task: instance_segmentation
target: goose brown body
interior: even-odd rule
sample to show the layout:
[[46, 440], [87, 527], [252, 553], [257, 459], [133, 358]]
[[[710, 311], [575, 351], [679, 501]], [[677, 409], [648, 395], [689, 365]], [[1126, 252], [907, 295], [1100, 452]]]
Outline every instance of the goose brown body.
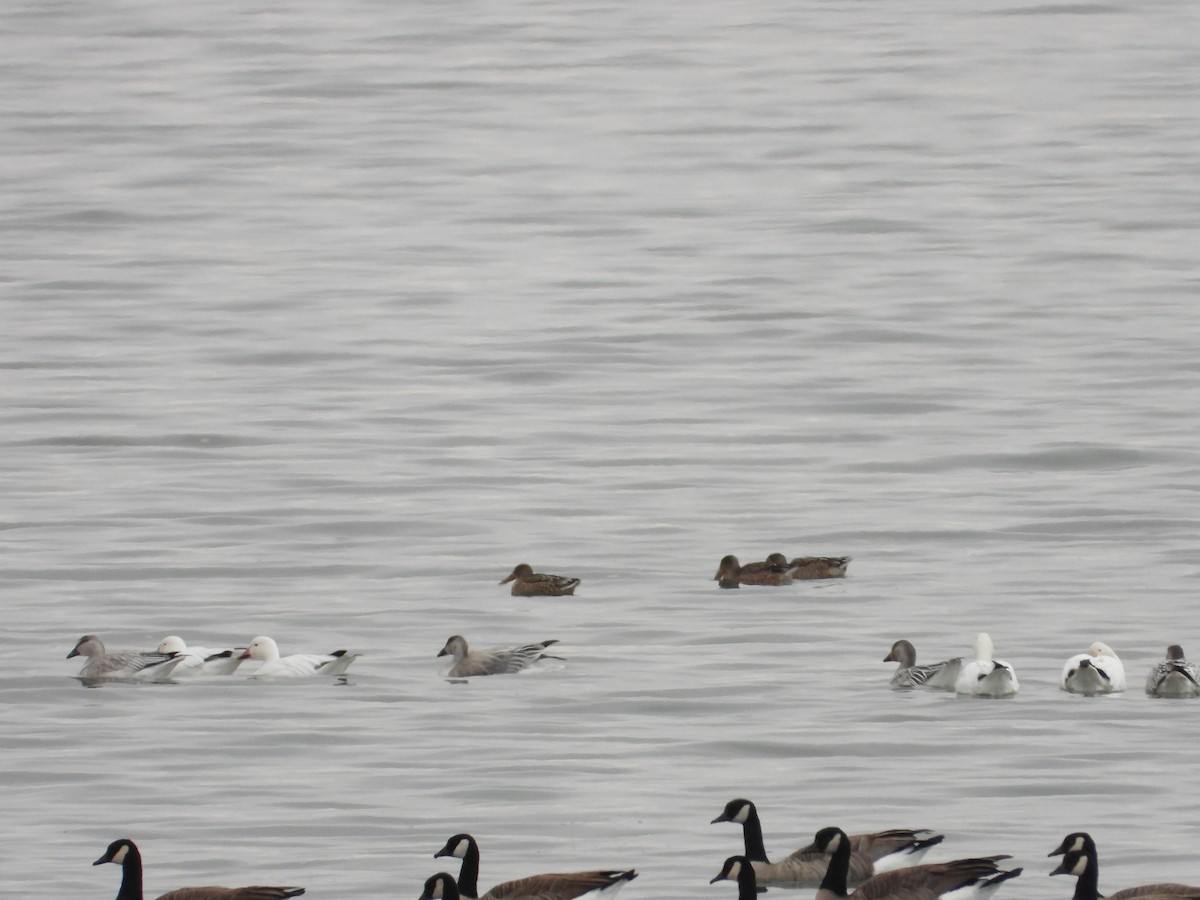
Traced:
[[[776, 862], [770, 862], [765, 851], [761, 822], [754, 802], [743, 798], [727, 802], [725, 809], [710, 823], [731, 822], [742, 825], [745, 853], [755, 874], [757, 884], [796, 887], [814, 887], [820, 885], [829, 867], [830, 854], [803, 848]], [[890, 857], [900, 865], [916, 864], [929, 848], [942, 842], [944, 837], [926, 829], [891, 829], [879, 832], [855, 834], [848, 837], [851, 849], [847, 878], [850, 884], [859, 884], [876, 874], [876, 863]]]
[[848, 897], [858, 900], [935, 900], [943, 894], [973, 887], [977, 897], [982, 898], [991, 894], [1005, 881], [1021, 874], [1021, 868], [1004, 871], [996, 864], [1008, 856], [997, 856], [960, 859], [945, 863], [925, 864], [882, 873], [864, 881], [852, 894], [847, 891], [847, 874], [850, 851], [849, 840], [841, 829], [830, 827], [817, 832], [814, 842], [804, 849], [831, 853], [829, 868], [816, 894], [816, 900], [841, 900]]
[[[159, 896], [156, 900], [283, 900], [304, 894], [305, 888], [255, 885], [251, 886], [231, 888], [216, 886], [190, 887], [175, 889]], [[109, 845], [104, 855], [95, 861], [93, 865], [112, 863], [122, 866], [122, 881], [116, 900], [143, 900], [142, 871], [142, 859], [137, 847], [130, 839], [118, 839]]]
[[548, 873], [529, 876], [496, 885], [481, 896], [478, 892], [478, 879], [480, 855], [477, 841], [470, 834], [459, 834], [450, 838], [444, 847], [434, 854], [434, 858], [453, 857], [463, 859], [456, 885], [459, 896], [474, 900], [571, 900], [592, 891], [614, 889], [637, 877], [636, 870], [594, 870], [566, 873]]

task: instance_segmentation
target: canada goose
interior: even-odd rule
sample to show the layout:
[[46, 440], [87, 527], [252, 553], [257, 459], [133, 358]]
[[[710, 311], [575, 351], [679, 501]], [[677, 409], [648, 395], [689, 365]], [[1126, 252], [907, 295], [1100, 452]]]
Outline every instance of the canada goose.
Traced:
[[[755, 804], [750, 800], [739, 798], [728, 802], [721, 814], [709, 823], [732, 822], [742, 825], [745, 851], [744, 856], [750, 860], [758, 884], [797, 887], [814, 887], [819, 885], [827, 872], [830, 857], [825, 853], [798, 851], [775, 863], [770, 862], [766, 854], [761, 823]], [[926, 829], [893, 829], [881, 832], [859, 834], [849, 837], [851, 853], [847, 878], [850, 883], [857, 884], [879, 872], [916, 864], [932, 846], [942, 842], [945, 837]]]
[[110, 678], [147, 681], [148, 680], [166, 680], [183, 660], [169, 653], [130, 651], [108, 653], [100, 639], [94, 633], [82, 636], [72, 650], [67, 654], [66, 659], [82, 656], [86, 657], [87, 661], [76, 677], [86, 680]]
[[888, 655], [884, 657], [883, 662], [895, 662], [900, 663], [890, 682], [894, 687], [927, 687], [932, 689], [953, 690], [963, 661], [961, 658], [948, 659], [937, 663], [916, 666], [916, 653], [914, 645], [908, 641], [903, 639], [895, 642]]
[[581, 583], [581, 579], [549, 574], [535, 573], [529, 564], [521, 563], [514, 567], [513, 571], [498, 584], [512, 583], [511, 596], [555, 596], [574, 595], [575, 588]]
[[995, 659], [993, 643], [989, 635], [981, 632], [977, 635], [973, 646], [975, 658], [961, 667], [960, 671], [955, 683], [955, 689], [958, 694], [997, 697], [1005, 697], [1015, 695], [1018, 690], [1018, 682], [1013, 668], [1005, 661]]
[[466, 639], [460, 635], [452, 635], [437, 656], [454, 656], [454, 662], [444, 675], [452, 678], [517, 673], [540, 659], [561, 659], [545, 654], [546, 648], [559, 641], [555, 639], [516, 647], [487, 650], [470, 650]]
[[1126, 687], [1125, 671], [1121, 662], [1111, 647], [1101, 642], [1094, 642], [1086, 652], [1073, 656], [1066, 661], [1060, 679], [1060, 687], [1065, 691], [1089, 695], [1124, 691]]
[[358, 656], [343, 649], [327, 654], [297, 654], [281, 657], [277, 643], [270, 637], [260, 636], [253, 639], [241, 654], [239, 660], [252, 659], [261, 661], [262, 665], [251, 674], [255, 678], [322, 675], [342, 675]]
[[221, 675], [232, 674], [240, 665], [242, 657], [232, 649], [218, 650], [202, 647], [188, 646], [180, 636], [171, 635], [163, 638], [157, 648], [157, 653], [172, 654], [183, 658], [174, 671], [174, 675]]
[[[749, 564], [744, 567], [740, 565], [736, 556], [731, 554], [723, 557], [713, 578], [721, 588], [730, 589], [739, 588], [741, 584], [778, 586], [792, 583], [794, 569], [786, 563], [782, 566], [772, 563], [770, 557], [766, 562]], [[782, 554], [772, 554], [772, 557], [782, 558]]]
[[[214, 886], [178, 888], [159, 896], [157, 900], [282, 900], [304, 894], [305, 888], [295, 887], [253, 886], [234, 888]], [[130, 839], [118, 839], [109, 845], [104, 855], [94, 862], [93, 866], [109, 863], [119, 864], [122, 868], [122, 879], [116, 900], [143, 900], [142, 862], [139, 850]]]
[[717, 876], [710, 880], [710, 884], [723, 880], [735, 880], [738, 885], [738, 900], [756, 900], [758, 888], [754, 869], [749, 859], [744, 856], [731, 856], [726, 860]]
[[864, 882], [851, 894], [847, 895], [847, 874], [851, 852], [848, 838], [841, 829], [830, 827], [817, 832], [815, 839], [805, 850], [832, 853], [828, 870], [816, 894], [816, 900], [839, 900], [848, 896], [856, 900], [932, 900], [954, 891], [956, 900], [985, 900], [1005, 881], [1021, 874], [1022, 869], [1001, 870], [996, 862], [1009, 857], [1003, 855], [990, 857], [960, 859], [945, 863], [925, 864], [896, 870], [877, 875]]
[[1146, 693], [1154, 696], [1172, 698], [1186, 698], [1200, 696], [1200, 677], [1196, 665], [1186, 660], [1181, 645], [1168, 646], [1165, 659], [1157, 664], [1150, 672], [1145, 687]]
[[[1088, 833], [1077, 832], [1066, 836], [1060, 844], [1049, 856], [1064, 855], [1063, 861], [1049, 875], [1070, 874], [1077, 877], [1073, 900], [1098, 900], [1101, 896], [1098, 891], [1098, 860], [1095, 842]], [[1200, 898], [1200, 887], [1174, 883], [1158, 883], [1129, 888], [1107, 895], [1107, 900], [1147, 900], [1152, 897], [1173, 898]]]
[[423, 890], [418, 900], [460, 900], [460, 893], [453, 878], [449, 873], [441, 872], [429, 877], [425, 882]]
[[[598, 870], [569, 873], [549, 873], [530, 876], [496, 885], [480, 897], [478, 890], [480, 854], [477, 842], [470, 834], [459, 834], [450, 838], [443, 848], [434, 854], [434, 858], [453, 857], [463, 859], [457, 882], [457, 891], [462, 897], [485, 900], [569, 900], [594, 891], [603, 891], [606, 898], [638, 876], [635, 870]], [[433, 879], [426, 883], [427, 892]]]

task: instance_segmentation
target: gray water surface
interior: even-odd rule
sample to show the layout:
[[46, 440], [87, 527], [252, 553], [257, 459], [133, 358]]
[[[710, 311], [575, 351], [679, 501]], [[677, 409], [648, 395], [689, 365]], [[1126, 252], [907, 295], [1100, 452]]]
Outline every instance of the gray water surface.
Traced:
[[[731, 900], [732, 885], [706, 883], [741, 843], [735, 826], [707, 824], [736, 795], [757, 801], [773, 856], [807, 843], [818, 828], [932, 827], [948, 835], [932, 859], [1007, 852], [1027, 871], [999, 897], [1065, 900], [1073, 888], [1044, 857], [1069, 830], [1090, 830], [1100, 843], [1102, 891], [1160, 880], [1196, 882], [1199, 704], [1147, 699], [1141, 681], [1169, 642], [1200, 655], [1197, 625], [1197, 269], [1200, 25], [1195, 5], [1171, 3], [379, 3], [63, 3], [0, 7], [0, 198], [0, 579], [7, 635], [0, 643], [0, 754], [7, 892], [63, 900], [115, 896], [119, 872], [89, 865], [118, 836], [142, 846], [148, 897], [192, 884], [301, 883], [312, 897], [416, 898], [447, 836], [467, 830], [481, 841], [483, 886], [540, 871], [637, 866], [627, 900]], [[273, 635], [285, 651], [360, 650], [346, 683], [221, 681], [83, 688], [64, 654], [91, 630], [114, 648], [153, 648], [166, 633], [212, 647]], [[907, 636], [927, 661], [965, 653], [981, 629], [1020, 673], [1021, 695], [996, 703], [888, 690], [890, 643]], [[434, 654], [454, 632], [481, 646], [559, 638], [567, 663], [541, 674], [446, 683]], [[710, 580], [725, 552], [757, 560], [769, 553], [854, 555], [847, 580], [723, 592]], [[1062, 662], [1101, 639], [1126, 660], [1130, 692], [1082, 699], [1056, 689]], [[584, 579], [576, 598], [514, 598], [496, 584], [517, 562]]]

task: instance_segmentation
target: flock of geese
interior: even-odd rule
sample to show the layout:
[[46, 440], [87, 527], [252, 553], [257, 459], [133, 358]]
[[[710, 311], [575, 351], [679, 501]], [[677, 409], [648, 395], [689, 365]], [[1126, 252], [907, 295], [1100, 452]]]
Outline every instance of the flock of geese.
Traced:
[[[342, 676], [360, 654], [341, 649], [326, 654], [304, 653], [281, 656], [276, 642], [271, 637], [257, 636], [247, 646], [217, 650], [187, 645], [181, 637], [173, 635], [164, 638], [155, 651], [128, 651], [108, 652], [98, 636], [90, 634], [82, 636], [65, 658], [85, 657], [86, 662], [76, 677], [88, 684], [97, 684], [109, 680], [140, 681], [169, 681], [182, 676], [228, 676], [236, 672], [244, 660], [258, 660], [260, 664], [250, 677], [265, 678], [323, 675]], [[558, 640], [549, 640], [515, 647], [473, 651], [462, 635], [452, 635], [437, 655], [453, 657], [445, 676], [454, 679], [478, 676], [516, 673], [543, 659], [560, 659], [546, 652]]]
[[[766, 887], [816, 888], [816, 900], [986, 900], [1006, 882], [1021, 875], [1023, 868], [1002, 868], [1009, 855], [961, 858], [939, 863], [920, 862], [929, 849], [942, 843], [944, 836], [927, 829], [898, 829], [851, 835], [834, 826], [818, 830], [812, 842], [774, 864], [767, 859], [758, 812], [751, 800], [734, 799], [711, 823], [729, 822], [742, 825], [744, 853], [728, 857], [711, 883], [728, 880], [738, 883], [738, 900], [755, 900]], [[442, 870], [426, 879], [419, 900], [601, 900], [609, 897], [639, 875], [634, 868], [538, 874], [498, 884], [481, 894], [478, 885], [481, 852], [475, 838], [468, 834], [453, 835], [432, 857], [461, 859], [458, 876]], [[1068, 874], [1077, 878], [1072, 900], [1099, 900], [1097, 845], [1088, 833], [1078, 832], [1066, 836], [1048, 855], [1064, 857], [1050, 875]], [[283, 900], [306, 893], [304, 887], [257, 885], [233, 888], [214, 886], [180, 888], [160, 895], [158, 900]], [[123, 868], [117, 900], [143, 900], [143, 871], [140, 850], [130, 839], [114, 840], [92, 865], [111, 863]], [[1200, 887], [1176, 883], [1156, 883], [1127, 888], [1107, 896], [1108, 900], [1200, 900]]]
[[[711, 883], [727, 880], [738, 884], [738, 900], [753, 900], [769, 886], [818, 888], [815, 900], [985, 900], [1024, 870], [1000, 866], [1007, 854], [926, 864], [919, 861], [945, 837], [927, 829], [898, 829], [851, 835], [834, 826], [819, 830], [811, 843], [773, 864], [767, 856], [757, 809], [749, 799], [734, 799], [711, 822], [742, 825], [744, 853], [729, 857]], [[341, 649], [327, 654], [304, 653], [282, 656], [274, 639], [260, 635], [243, 647], [217, 649], [189, 646], [175, 634], [164, 638], [155, 651], [107, 652], [98, 636], [84, 635], [67, 656], [87, 659], [79, 675], [85, 682], [110, 678], [163, 680], [180, 675], [230, 675], [246, 660], [259, 661], [254, 677], [343, 674], [358, 655]], [[475, 837], [458, 833], [432, 856], [461, 859], [458, 877], [442, 871], [427, 878], [420, 900], [570, 900], [607, 897], [638, 876], [634, 868], [534, 875], [497, 885], [481, 895], [478, 888], [480, 853]], [[891, 681], [892, 687], [952, 690], [960, 694], [1001, 697], [1017, 693], [1018, 680], [1011, 663], [995, 658], [991, 636], [980, 632], [973, 645], [974, 656], [918, 666], [913, 643], [898, 639], [884, 660], [899, 663]], [[724, 590], [749, 585], [782, 586], [798, 580], [844, 577], [850, 557], [787, 557], [775, 552], [763, 561], [741, 565], [732, 554], [723, 558], [714, 578]], [[453, 678], [515, 673], [546, 657], [554, 640], [495, 650], [472, 651], [462, 635], [453, 635], [437, 655], [453, 657], [446, 674]], [[1125, 690], [1124, 666], [1109, 645], [1099, 642], [1065, 662], [1060, 680], [1062, 689], [1086, 695]], [[1073, 900], [1099, 900], [1097, 848], [1088, 833], [1069, 834], [1049, 856], [1064, 856], [1051, 875], [1068, 874], [1077, 877]], [[1197, 669], [1174, 644], [1147, 676], [1146, 693], [1167, 697], [1200, 696]], [[306, 893], [302, 886], [208, 887], [180, 888], [161, 895], [158, 900], [283, 900]], [[142, 856], [135, 843], [125, 838], [113, 841], [94, 865], [113, 863], [123, 868], [117, 900], [143, 900]], [[538, 573], [522, 562], [503, 581], [516, 596], [572, 596], [581, 579]], [[1108, 900], [1200, 900], [1200, 887], [1162, 882], [1109, 894]]]
[[[890, 683], [897, 688], [927, 688], [954, 691], [959, 694], [995, 697], [1010, 697], [1017, 693], [1019, 686], [1015, 670], [1009, 662], [995, 658], [992, 639], [985, 633], [979, 633], [974, 642], [974, 659], [953, 658], [926, 665], [917, 665], [915, 647], [907, 640], [896, 641], [883, 661], [899, 663]], [[1123, 664], [1111, 647], [1102, 642], [1095, 642], [1084, 652], [1071, 657], [1064, 663], [1059, 682], [1062, 690], [1085, 695], [1093, 695], [1120, 692], [1126, 690], [1126, 678]], [[1200, 676], [1195, 665], [1187, 660], [1180, 644], [1167, 647], [1165, 658], [1152, 665], [1145, 683], [1145, 693], [1154, 696], [1168, 698], [1192, 698], [1200, 696]]]

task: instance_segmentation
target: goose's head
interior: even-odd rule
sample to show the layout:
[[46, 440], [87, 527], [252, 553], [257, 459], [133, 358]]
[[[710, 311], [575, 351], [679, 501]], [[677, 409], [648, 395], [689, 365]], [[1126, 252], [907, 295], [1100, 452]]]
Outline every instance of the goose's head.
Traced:
[[278, 645], [272, 638], [264, 636], [258, 636], [251, 641], [239, 658], [244, 659], [253, 659], [265, 662], [277, 661], [280, 657]]
[[916, 653], [914, 645], [908, 641], [903, 639], [895, 642], [892, 647], [889, 653], [882, 661], [887, 662], [897, 662], [904, 668], [912, 667], [916, 661]]
[[725, 822], [732, 822], [740, 824], [744, 824], [755, 815], [756, 809], [752, 801], [740, 798], [729, 801], [720, 815], [712, 820], [710, 824]]
[[449, 655], [454, 657], [456, 661], [464, 659], [467, 655], [469, 649], [466, 639], [460, 635], [453, 635], [447, 641], [443, 648], [438, 652], [437, 656], [440, 657]]
[[93, 657], [105, 655], [105, 649], [99, 638], [93, 634], [89, 634], [81, 637], [73, 649], [67, 654], [66, 659], [82, 656]]
[[832, 854], [848, 839], [844, 831], [836, 827], [826, 827], [816, 833], [813, 843], [804, 848], [799, 852], [815, 852]]
[[1067, 874], [1079, 877], [1085, 873], [1090, 863], [1089, 855], [1082, 851], [1070, 851], [1065, 854], [1061, 863], [1048, 874], [1053, 875]]
[[740, 855], [727, 858], [720, 872], [710, 880], [710, 884], [725, 880], [739, 881], [744, 878], [754, 879], [754, 870], [747, 857]]
[[498, 583], [502, 585], [516, 580], [523, 580], [533, 575], [533, 567], [526, 563], [521, 563], [514, 567], [511, 574]]
[[1181, 645], [1174, 644], [1167, 647], [1166, 657], [1167, 659], [1177, 661], [1182, 661], [1186, 659]]
[[135, 859], [140, 858], [136, 847], [130, 839], [119, 839], [112, 842], [101, 857], [93, 862], [93, 866], [109, 863], [124, 865], [127, 859]]
[[1117, 658], [1117, 656], [1110, 646], [1102, 642], [1095, 642], [1089, 648], [1087, 652], [1090, 656], [1095, 657], [1103, 656]]
[[994, 646], [989, 634], [982, 632], [976, 636], [973, 646], [976, 660], [981, 661], [991, 661], [994, 657]]
[[443, 872], [434, 875], [427, 879], [422, 893], [419, 900], [459, 900], [459, 892], [455, 880], [450, 874]]
[[1073, 852], [1088, 852], [1095, 853], [1096, 847], [1094, 841], [1088, 833], [1076, 832], [1067, 835], [1056, 849], [1050, 852], [1048, 856], [1055, 856]]
[[164, 638], [157, 647], [157, 652], [162, 653], [180, 653], [186, 651], [186, 645], [184, 641], [181, 637], [175, 635], [171, 635]]
[[434, 858], [451, 857], [462, 859], [466, 857], [472, 847], [476, 846], [475, 840], [470, 834], [460, 833], [449, 838], [443, 848], [434, 854]]

